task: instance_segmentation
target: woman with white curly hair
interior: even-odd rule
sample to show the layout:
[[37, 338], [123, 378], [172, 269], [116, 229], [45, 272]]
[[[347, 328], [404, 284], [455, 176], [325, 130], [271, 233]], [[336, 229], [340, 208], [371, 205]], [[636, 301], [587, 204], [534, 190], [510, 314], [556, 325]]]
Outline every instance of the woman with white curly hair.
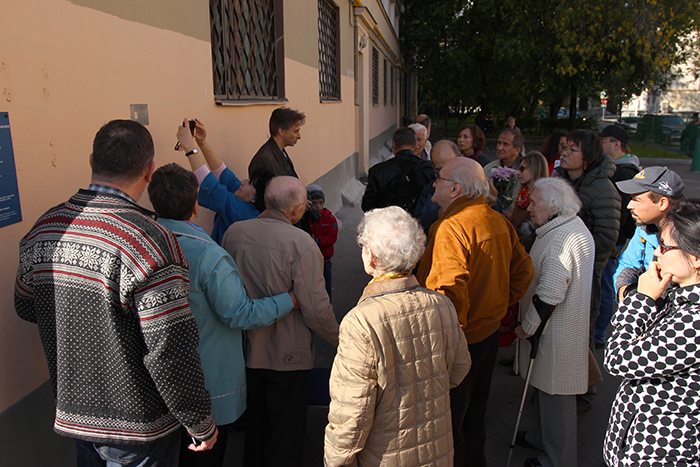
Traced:
[[539, 457], [527, 459], [525, 466], [577, 466], [577, 430], [576, 395], [585, 393], [588, 388], [588, 359], [589, 307], [594, 260], [594, 239], [581, 218], [576, 216], [582, 204], [572, 186], [562, 178], [542, 178], [535, 182], [528, 209], [536, 231], [536, 239], [530, 252], [535, 272], [528, 291], [520, 302], [522, 325], [515, 328], [516, 335], [520, 340], [520, 368], [527, 368], [530, 352], [530, 343], [526, 339], [535, 333], [541, 322], [540, 315], [552, 314], [539, 340], [539, 352], [531, 368], [531, 384], [535, 389], [538, 429], [532, 432], [517, 434], [516, 444], [544, 451]]
[[326, 429], [324, 461], [326, 466], [357, 465], [424, 465], [451, 466], [454, 457], [449, 391], [461, 382], [471, 366], [467, 343], [450, 300], [442, 294], [421, 287], [411, 272], [423, 253], [426, 237], [417, 221], [401, 208], [393, 206], [369, 211], [359, 226], [358, 242], [362, 249], [362, 258], [366, 272], [373, 277], [356, 306], [344, 318], [340, 326], [340, 342], [332, 370], [330, 382], [331, 405]]

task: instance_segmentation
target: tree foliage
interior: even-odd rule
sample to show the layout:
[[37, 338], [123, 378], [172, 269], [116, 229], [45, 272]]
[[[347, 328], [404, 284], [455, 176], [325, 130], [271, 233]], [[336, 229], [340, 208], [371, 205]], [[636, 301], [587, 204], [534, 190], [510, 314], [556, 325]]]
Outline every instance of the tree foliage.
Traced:
[[403, 0], [401, 33], [403, 53], [408, 66], [418, 77], [422, 97], [454, 109], [479, 109], [483, 112], [517, 115], [532, 114], [540, 100], [548, 104], [553, 115], [567, 98], [573, 103], [577, 95], [593, 95], [604, 89], [620, 100], [626, 100], [651, 85], [662, 89], [673, 79], [677, 65], [687, 63], [696, 69], [700, 62], [697, 45], [700, 26], [700, 2], [684, 0], [446, 0], [435, 2]]

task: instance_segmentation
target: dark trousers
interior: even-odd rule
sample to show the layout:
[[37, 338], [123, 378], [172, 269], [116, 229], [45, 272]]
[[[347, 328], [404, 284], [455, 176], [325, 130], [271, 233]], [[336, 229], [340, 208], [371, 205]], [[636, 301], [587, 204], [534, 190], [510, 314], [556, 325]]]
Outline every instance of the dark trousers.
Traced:
[[179, 467], [222, 467], [224, 460], [226, 451], [229, 425], [221, 425], [217, 427], [218, 431], [217, 440], [213, 448], [209, 450], [196, 452], [187, 448], [193, 442], [190, 436], [184, 429], [183, 431], [180, 447], [180, 456]]
[[594, 270], [592, 281], [591, 293], [590, 314], [589, 337], [589, 346], [595, 353], [595, 344], [594, 340], [595, 328], [600, 311], [602, 288], [602, 279], [603, 269]]
[[497, 331], [484, 340], [468, 346], [472, 361], [472, 365], [469, 372], [461, 384], [450, 391], [455, 458], [454, 467], [486, 467], [485, 446], [485, 415], [493, 371], [497, 356], [499, 340], [499, 333]]
[[245, 467], [293, 467], [301, 465], [305, 435], [310, 370], [280, 371], [247, 368], [247, 401], [244, 461]]
[[323, 274], [324, 277], [326, 290], [330, 300], [332, 303], [332, 264], [330, 259], [324, 261], [324, 265]]

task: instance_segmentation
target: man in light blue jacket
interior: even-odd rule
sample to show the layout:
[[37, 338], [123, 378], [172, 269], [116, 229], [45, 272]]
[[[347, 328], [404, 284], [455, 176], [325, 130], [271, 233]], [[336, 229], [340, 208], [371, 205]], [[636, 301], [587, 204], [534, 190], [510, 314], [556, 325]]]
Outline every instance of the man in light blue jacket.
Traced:
[[665, 167], [652, 166], [641, 171], [631, 179], [616, 182], [618, 189], [623, 192], [631, 195], [631, 200], [628, 205], [631, 214], [638, 226], [621, 256], [613, 278], [613, 282], [619, 302], [631, 291], [636, 290], [636, 285], [639, 277], [646, 269], [649, 263], [654, 257], [654, 251], [659, 245], [657, 233], [668, 212], [683, 196], [684, 183], [676, 173]]
[[199, 186], [195, 175], [176, 164], [168, 164], [155, 171], [148, 187], [149, 196], [155, 210], [160, 217], [158, 222], [174, 232], [189, 263], [189, 282], [190, 286], [189, 303], [199, 328], [200, 342], [197, 349], [201, 357], [205, 378], [205, 384], [211, 395], [213, 412], [219, 431], [219, 438], [215, 448], [203, 454], [181, 449], [180, 466], [221, 466], [225, 455], [227, 426], [236, 421], [246, 409], [246, 393], [245, 362], [243, 352], [243, 330], [264, 328], [284, 317], [299, 304], [292, 292], [255, 300], [249, 300], [236, 264], [229, 254], [212, 240], [202, 228], [193, 223], [198, 211], [197, 198]]

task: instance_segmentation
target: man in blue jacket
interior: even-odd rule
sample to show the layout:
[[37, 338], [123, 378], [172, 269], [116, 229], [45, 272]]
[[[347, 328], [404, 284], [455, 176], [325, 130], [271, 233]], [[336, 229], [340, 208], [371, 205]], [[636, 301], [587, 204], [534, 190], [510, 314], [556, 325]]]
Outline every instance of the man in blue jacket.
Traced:
[[175, 234], [190, 266], [189, 304], [198, 326], [200, 334], [200, 342], [197, 349], [201, 357], [206, 386], [211, 394], [212, 409], [219, 431], [218, 442], [213, 449], [202, 454], [181, 448], [180, 466], [221, 466], [225, 455], [228, 425], [236, 421], [246, 409], [246, 391], [245, 362], [243, 352], [243, 330], [264, 328], [284, 317], [298, 304], [293, 292], [280, 294], [273, 297], [250, 300], [247, 295], [238, 268], [229, 254], [212, 240], [202, 228], [193, 223], [198, 213], [197, 196], [199, 189], [196, 175], [173, 163], [162, 167], [154, 172], [148, 188], [149, 196], [155, 210], [160, 216], [158, 222]]
[[616, 183], [619, 190], [632, 196], [628, 206], [631, 214], [638, 226], [621, 257], [612, 280], [620, 302], [630, 291], [635, 290], [639, 277], [646, 269], [649, 263], [654, 257], [654, 251], [658, 246], [657, 232], [670, 209], [683, 197], [684, 184], [680, 177], [674, 172], [665, 167], [652, 166], [641, 171], [631, 179], [620, 181]]
[[[256, 198], [256, 191], [252, 183], [248, 180], [240, 181], [218, 156], [206, 141], [207, 133], [201, 120], [195, 119], [195, 131], [191, 133], [185, 122], [178, 128], [177, 137], [179, 144], [179, 150], [183, 151], [199, 184], [198, 204], [216, 212], [211, 236], [219, 245], [224, 234], [230, 225], [238, 221], [256, 218], [260, 212], [253, 203]], [[196, 145], [200, 148], [201, 152], [197, 149]]]

